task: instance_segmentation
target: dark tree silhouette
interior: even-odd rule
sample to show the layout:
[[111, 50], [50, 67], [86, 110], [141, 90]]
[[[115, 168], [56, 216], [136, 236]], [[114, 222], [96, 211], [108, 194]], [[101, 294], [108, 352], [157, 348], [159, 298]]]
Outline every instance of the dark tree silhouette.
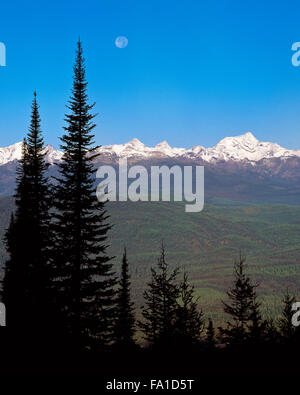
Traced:
[[260, 309], [261, 305], [261, 303], [257, 300], [257, 296], [255, 291], [254, 291], [251, 304], [250, 311], [248, 327], [248, 332], [249, 342], [253, 344], [259, 344], [264, 342], [265, 341], [267, 326], [267, 321], [263, 320]]
[[290, 294], [289, 290], [287, 289], [284, 295], [283, 300], [283, 307], [281, 317], [279, 320], [279, 328], [281, 336], [283, 342], [290, 342], [294, 340], [296, 329], [297, 328], [292, 325], [292, 317], [294, 313], [294, 311], [292, 311], [292, 306], [296, 301], [296, 300], [295, 296]]
[[215, 334], [215, 330], [214, 328], [212, 319], [209, 319], [209, 321], [206, 333], [206, 340], [208, 347], [210, 350], [214, 348], [216, 343]]
[[180, 285], [179, 290], [179, 300], [177, 309], [176, 314], [175, 329], [178, 340], [184, 344], [195, 344], [199, 342], [203, 331], [204, 331], [204, 321], [203, 314], [202, 310], [198, 310], [198, 300], [194, 294], [194, 287], [189, 284], [187, 274], [184, 272], [183, 280]]
[[[220, 332], [225, 342], [232, 345], [239, 345], [248, 342], [249, 338], [249, 325], [251, 325], [251, 318], [252, 320], [252, 325], [254, 325], [254, 320], [259, 320], [258, 311], [258, 306], [256, 303], [256, 284], [252, 284], [249, 277], [245, 273], [244, 264], [245, 260], [240, 256], [239, 261], [236, 262], [234, 266], [234, 273], [235, 277], [233, 285], [227, 293], [230, 301], [229, 303], [222, 301], [224, 308], [224, 312], [230, 315], [233, 321], [227, 322], [227, 328], [220, 328]], [[256, 327], [260, 322], [256, 322]], [[253, 328], [253, 334], [254, 332], [254, 327]]]
[[142, 308], [143, 322], [138, 323], [144, 334], [144, 338], [152, 345], [159, 345], [162, 347], [167, 347], [172, 341], [174, 337], [176, 317], [178, 306], [177, 300], [180, 294], [180, 290], [176, 281], [178, 274], [178, 269], [170, 271], [169, 265], [166, 261], [164, 244], [162, 245], [160, 257], [158, 261], [157, 269], [151, 268], [151, 280], [148, 284], [148, 288], [144, 293], [145, 304]]
[[70, 113], [66, 115], [66, 122], [65, 133], [61, 139], [62, 143], [61, 147], [64, 152], [63, 161], [59, 165], [60, 176], [56, 180], [56, 185], [54, 191], [56, 212], [53, 226], [55, 237], [52, 260], [53, 280], [57, 304], [63, 317], [64, 325], [75, 345], [80, 350], [92, 347], [105, 347], [112, 341], [115, 294], [114, 287], [116, 282], [112, 269], [111, 259], [107, 254], [107, 233], [110, 229], [104, 203], [96, 199], [94, 183], [95, 179], [93, 161], [98, 155], [95, 151], [93, 130], [95, 126], [92, 119], [96, 116], [91, 113], [93, 106], [88, 104], [87, 86], [81, 41], [77, 45], [72, 94], [68, 107]]
[[48, 180], [45, 174], [48, 166], [45, 162], [46, 151], [44, 145], [40, 124], [40, 119], [36, 95], [34, 92], [30, 127], [27, 138], [23, 141], [22, 158], [17, 169], [17, 183], [15, 199], [16, 203], [16, 213], [12, 216], [9, 228], [6, 234], [6, 244], [10, 257], [6, 265], [3, 286], [3, 300], [6, 305], [7, 313], [7, 325], [16, 328], [22, 326], [25, 330], [38, 333], [45, 329], [46, 324], [49, 283], [48, 261], [49, 253], [49, 217], [50, 197]]
[[115, 331], [115, 342], [117, 346], [124, 347], [128, 347], [134, 345], [135, 323], [135, 319], [133, 303], [131, 302], [130, 287], [130, 279], [126, 248], [124, 248], [122, 263], [121, 276], [119, 283], [119, 287], [117, 291], [117, 295], [116, 300], [117, 304], [116, 308]]

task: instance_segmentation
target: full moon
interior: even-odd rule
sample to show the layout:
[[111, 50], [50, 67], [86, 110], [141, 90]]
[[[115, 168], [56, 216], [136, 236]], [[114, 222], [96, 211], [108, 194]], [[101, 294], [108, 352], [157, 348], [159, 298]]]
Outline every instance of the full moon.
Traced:
[[127, 37], [123, 36], [118, 36], [115, 41], [115, 43], [116, 47], [121, 48], [126, 48], [128, 44], [128, 40]]

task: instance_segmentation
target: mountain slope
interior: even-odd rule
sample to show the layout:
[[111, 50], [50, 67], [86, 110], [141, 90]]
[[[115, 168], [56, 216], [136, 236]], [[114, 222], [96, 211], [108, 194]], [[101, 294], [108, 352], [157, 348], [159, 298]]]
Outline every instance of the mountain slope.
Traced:
[[[247, 256], [247, 269], [255, 281], [260, 283], [259, 292], [262, 298], [264, 311], [268, 313], [276, 313], [282, 294], [287, 287], [297, 291], [299, 286], [300, 276], [300, 207], [277, 206], [217, 207], [206, 205], [203, 212], [190, 215], [185, 213], [181, 203], [154, 202], [150, 203], [144, 202], [134, 203], [108, 203], [108, 210], [113, 227], [110, 233], [110, 255], [116, 256], [115, 263], [119, 269], [124, 245], [126, 245], [132, 274], [134, 298], [138, 309], [142, 302], [142, 294], [150, 275], [150, 267], [156, 264], [162, 239], [166, 245], [168, 261], [172, 267], [179, 266], [187, 270], [206, 313], [213, 316], [219, 323], [224, 317], [220, 300], [225, 298], [225, 292], [232, 280], [233, 268], [233, 261], [237, 258], [240, 251]], [[9, 220], [9, 215], [12, 208], [12, 199], [0, 199], [0, 240]], [[4, 259], [3, 244], [1, 243], [2, 258], [1, 263]]]

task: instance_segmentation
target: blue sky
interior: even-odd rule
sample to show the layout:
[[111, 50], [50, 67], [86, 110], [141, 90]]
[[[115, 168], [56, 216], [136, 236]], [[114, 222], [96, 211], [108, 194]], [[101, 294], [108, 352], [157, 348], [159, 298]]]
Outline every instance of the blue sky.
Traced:
[[[79, 34], [83, 42], [87, 66], [90, 100], [96, 102], [97, 121], [96, 138], [98, 144], [122, 143], [136, 137], [149, 146], [166, 139], [170, 145], [187, 147], [197, 144], [212, 146], [223, 137], [251, 131], [261, 140], [276, 141], [286, 147], [300, 149], [300, 69], [291, 65], [292, 43], [300, 40], [300, 6], [296, 1], [274, 2], [249, 1], [239, 2], [235, 1], [155, 0], [53, 1], [2, 2], [0, 13], [0, 41], [5, 43], [7, 50], [7, 67], [0, 67], [0, 147], [22, 140], [27, 129], [33, 90], [37, 89], [46, 142], [58, 147], [62, 130], [66, 102], [70, 93], [75, 46]], [[120, 35], [128, 36], [129, 44], [125, 49], [117, 49], [113, 41]]]

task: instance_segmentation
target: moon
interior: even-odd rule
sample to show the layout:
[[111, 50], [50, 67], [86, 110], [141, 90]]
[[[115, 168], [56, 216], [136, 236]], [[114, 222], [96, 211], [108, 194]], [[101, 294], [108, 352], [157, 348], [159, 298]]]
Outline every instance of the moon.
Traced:
[[126, 36], [118, 36], [115, 41], [115, 44], [117, 48], [126, 48], [128, 44], [128, 40]]

